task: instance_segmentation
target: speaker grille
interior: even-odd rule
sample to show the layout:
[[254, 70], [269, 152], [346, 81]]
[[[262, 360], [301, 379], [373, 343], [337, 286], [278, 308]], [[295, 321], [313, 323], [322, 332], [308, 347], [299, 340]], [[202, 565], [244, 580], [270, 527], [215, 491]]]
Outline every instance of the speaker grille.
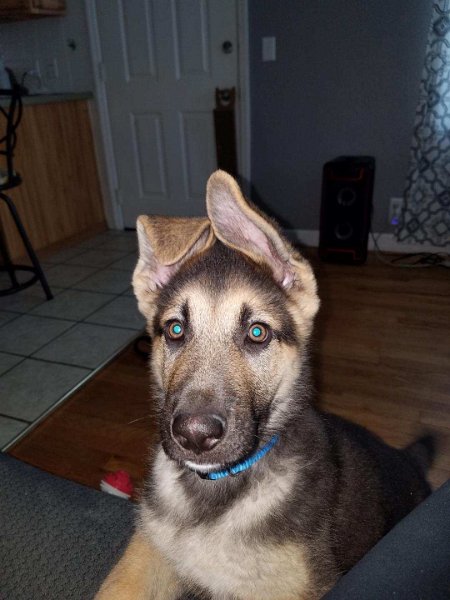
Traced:
[[374, 157], [340, 157], [324, 165], [323, 174], [319, 252], [320, 257], [325, 260], [354, 263], [361, 263], [365, 261], [367, 256], [367, 247], [371, 213], [375, 165]]

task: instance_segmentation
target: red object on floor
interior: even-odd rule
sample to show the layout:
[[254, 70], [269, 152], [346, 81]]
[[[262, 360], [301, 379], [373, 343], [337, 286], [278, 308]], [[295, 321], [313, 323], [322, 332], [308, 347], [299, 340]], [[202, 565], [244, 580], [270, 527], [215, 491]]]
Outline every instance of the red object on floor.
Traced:
[[130, 496], [132, 495], [134, 488], [129, 473], [123, 470], [119, 470], [108, 474], [104, 477], [102, 481], [121, 492]]

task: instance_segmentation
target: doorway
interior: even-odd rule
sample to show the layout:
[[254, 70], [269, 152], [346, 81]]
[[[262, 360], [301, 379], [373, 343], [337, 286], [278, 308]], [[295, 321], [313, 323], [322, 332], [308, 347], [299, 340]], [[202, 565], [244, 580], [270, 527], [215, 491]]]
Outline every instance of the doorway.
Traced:
[[113, 205], [111, 225], [115, 227], [134, 227], [138, 214], [154, 214], [196, 216], [204, 214], [204, 201], [206, 181], [211, 172], [217, 168], [213, 118], [216, 87], [222, 88], [237, 87], [236, 121], [239, 171], [245, 180], [249, 178], [249, 141], [246, 2], [235, 0], [135, 0], [95, 0], [88, 9], [94, 63], [96, 67], [97, 100], [102, 124], [102, 135], [107, 167], [108, 194]]

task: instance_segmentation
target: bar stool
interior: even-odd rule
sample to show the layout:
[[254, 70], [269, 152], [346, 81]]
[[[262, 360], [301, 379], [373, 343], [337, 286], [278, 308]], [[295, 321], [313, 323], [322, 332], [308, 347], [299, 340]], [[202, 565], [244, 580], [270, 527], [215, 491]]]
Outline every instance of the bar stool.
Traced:
[[[0, 227], [0, 257], [3, 261], [0, 265], [0, 272], [7, 272], [10, 279], [11, 285], [5, 289], [0, 289], [0, 296], [6, 296], [20, 291], [40, 281], [48, 301], [53, 298], [50, 288], [39, 261], [17, 210], [12, 199], [5, 192], [19, 186], [22, 182], [20, 175], [14, 171], [13, 164], [14, 150], [17, 139], [16, 132], [22, 116], [22, 95], [20, 86], [14, 84], [12, 89], [0, 90], [0, 96], [8, 100], [8, 107], [0, 106], [0, 110], [6, 121], [6, 133], [0, 140], [0, 156], [5, 156], [6, 161], [6, 171], [2, 171], [0, 175], [0, 199], [5, 202], [31, 262], [32, 266], [13, 264], [1, 226]], [[19, 282], [16, 275], [17, 272], [28, 272], [32, 275], [23, 282]]]

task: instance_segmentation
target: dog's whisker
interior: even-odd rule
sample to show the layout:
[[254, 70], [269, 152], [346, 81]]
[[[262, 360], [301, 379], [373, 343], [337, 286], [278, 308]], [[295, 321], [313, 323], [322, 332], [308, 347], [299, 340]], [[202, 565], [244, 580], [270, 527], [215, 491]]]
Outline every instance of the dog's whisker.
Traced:
[[148, 414], [133, 420], [127, 423], [127, 425], [130, 425], [143, 420], [148, 419], [154, 418], [154, 415], [150, 413]]

